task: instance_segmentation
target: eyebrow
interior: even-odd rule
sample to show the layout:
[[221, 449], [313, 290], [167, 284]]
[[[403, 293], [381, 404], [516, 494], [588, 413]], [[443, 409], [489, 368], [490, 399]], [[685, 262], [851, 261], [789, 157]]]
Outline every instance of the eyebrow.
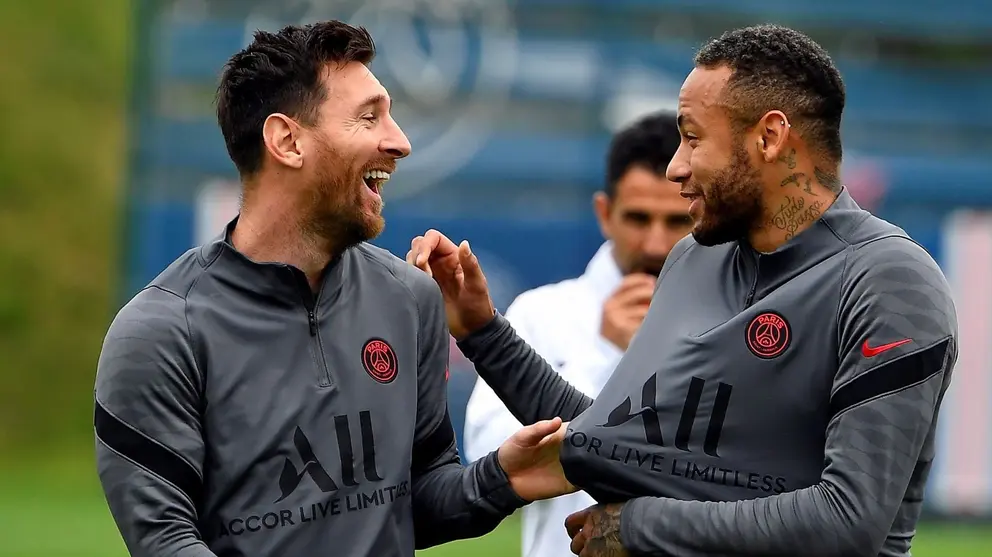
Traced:
[[369, 97], [358, 106], [363, 107], [367, 107], [376, 105], [382, 102], [385, 102], [387, 106], [387, 110], [391, 105], [391, 100], [386, 95], [380, 94], [376, 94]]

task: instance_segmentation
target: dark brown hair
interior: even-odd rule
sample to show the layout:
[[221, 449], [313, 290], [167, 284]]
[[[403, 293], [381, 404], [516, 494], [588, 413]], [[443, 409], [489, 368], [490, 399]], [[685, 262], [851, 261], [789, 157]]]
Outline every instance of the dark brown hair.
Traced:
[[305, 125], [316, 124], [318, 106], [327, 98], [321, 79], [325, 66], [330, 63], [345, 63], [355, 61], [368, 65], [375, 56], [375, 44], [365, 28], [351, 26], [339, 21], [327, 21], [303, 26], [288, 26], [275, 33], [257, 31], [251, 44], [230, 58], [224, 68], [217, 91], [217, 118], [231, 159], [242, 176], [250, 176], [260, 169], [263, 158], [262, 126], [266, 118], [273, 113], [283, 113]]

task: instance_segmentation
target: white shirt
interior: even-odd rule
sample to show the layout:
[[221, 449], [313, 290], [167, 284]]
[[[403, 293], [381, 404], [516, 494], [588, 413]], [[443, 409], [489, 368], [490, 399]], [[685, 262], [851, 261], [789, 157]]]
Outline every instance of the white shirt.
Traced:
[[[604, 303], [621, 284], [622, 275], [612, 256], [612, 243], [606, 242], [601, 246], [580, 277], [540, 287], [520, 294], [506, 311], [505, 316], [521, 338], [533, 347], [565, 380], [588, 396], [595, 398], [622, 357], [622, 351], [600, 335], [601, 317]], [[522, 557], [574, 557], [569, 548], [570, 542], [564, 526], [566, 516], [595, 504], [594, 500], [582, 491], [569, 495], [529, 504], [523, 508]], [[464, 438], [465, 453], [469, 461], [478, 460], [495, 449], [523, 426], [510, 413], [489, 386], [481, 378], [476, 383], [467, 405]]]

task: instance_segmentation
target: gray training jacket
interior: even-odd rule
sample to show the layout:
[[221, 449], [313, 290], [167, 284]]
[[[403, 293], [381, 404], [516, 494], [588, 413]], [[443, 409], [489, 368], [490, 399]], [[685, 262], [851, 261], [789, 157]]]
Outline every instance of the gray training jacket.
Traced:
[[283, 264], [255, 264], [235, 250], [226, 236], [187, 252], [121, 309], [109, 329], [99, 361], [95, 390], [95, 432], [99, 476], [111, 511], [131, 555], [136, 557], [293, 556], [413, 557], [413, 550], [489, 532], [505, 517], [524, 504], [511, 489], [494, 453], [464, 469], [460, 464], [445, 399], [449, 342], [443, 300], [436, 284], [423, 273], [379, 248], [364, 244], [348, 249], [329, 266], [319, 292], [314, 296], [301, 271]]
[[845, 190], [814, 225], [771, 254], [759, 254], [742, 242], [703, 248], [689, 236], [675, 247], [663, 269], [649, 313], [623, 359], [594, 402], [567, 384], [500, 317], [459, 344], [484, 378], [522, 424], [556, 416], [572, 422], [560, 457], [568, 479], [603, 503], [631, 500], [621, 514], [622, 543], [638, 555], [693, 557], [719, 555], [908, 556], [935, 450], [934, 439], [938, 409], [956, 361], [958, 335], [955, 309], [947, 282], [932, 257], [898, 228], [861, 210]]

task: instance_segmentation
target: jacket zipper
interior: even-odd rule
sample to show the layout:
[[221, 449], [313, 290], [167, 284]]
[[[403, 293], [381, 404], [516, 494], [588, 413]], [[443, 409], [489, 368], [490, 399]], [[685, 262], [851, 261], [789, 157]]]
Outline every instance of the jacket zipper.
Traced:
[[309, 333], [312, 340], [311, 348], [315, 362], [318, 368], [318, 385], [322, 387], [329, 387], [331, 383], [329, 371], [321, 344], [316, 309], [323, 286], [322, 282], [315, 297], [304, 274], [296, 269], [291, 269], [297, 282], [307, 314]]
[[745, 309], [749, 308], [752, 305], [755, 294], [759, 276], [760, 268], [760, 263], [761, 255], [759, 254], [755, 256], [755, 272], [749, 292], [745, 301]]

